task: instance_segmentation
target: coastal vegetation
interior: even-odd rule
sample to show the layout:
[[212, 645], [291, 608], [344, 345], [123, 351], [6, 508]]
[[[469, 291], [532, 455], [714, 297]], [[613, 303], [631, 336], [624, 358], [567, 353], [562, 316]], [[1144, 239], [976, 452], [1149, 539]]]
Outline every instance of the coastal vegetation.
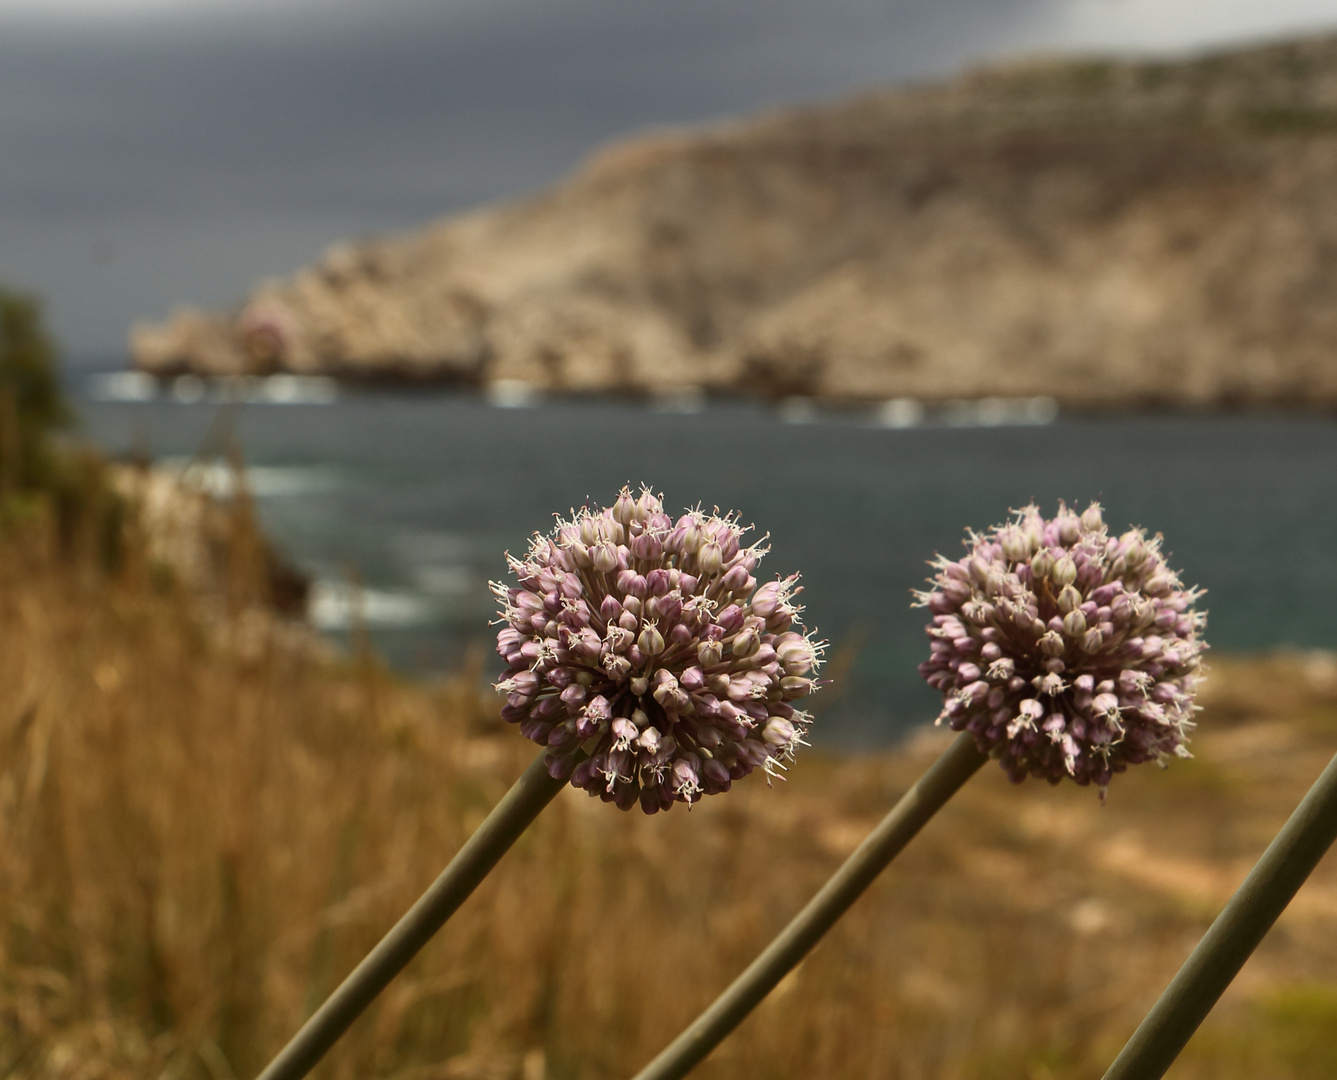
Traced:
[[[60, 555], [47, 530], [34, 526], [4, 536], [0, 587], [0, 1072], [20, 1077], [242, 1077], [256, 1070], [429, 882], [528, 760], [527, 744], [502, 725], [476, 668], [435, 686], [401, 684], [368, 655], [331, 660], [252, 608], [204, 612], [193, 595], [164, 584], [130, 544], [120, 572]], [[1097, 1077], [1326, 759], [1337, 724], [1333, 671], [1313, 659], [1218, 664], [1192, 761], [1126, 776], [1103, 811], [1087, 790], [1009, 785], [995, 769], [976, 778], [775, 995], [700, 1069], [702, 1077]], [[630, 1075], [705, 1005], [817, 887], [941, 747], [929, 732], [898, 751], [837, 759], [808, 754], [787, 784], [770, 789], [759, 779], [686, 815], [622, 816], [574, 790], [565, 793], [321, 1067], [329, 1077], [618, 1077]], [[1337, 873], [1323, 865], [1175, 1069], [1176, 1078], [1313, 1078], [1332, 1075], [1331, 1027], [1337, 1020]]]

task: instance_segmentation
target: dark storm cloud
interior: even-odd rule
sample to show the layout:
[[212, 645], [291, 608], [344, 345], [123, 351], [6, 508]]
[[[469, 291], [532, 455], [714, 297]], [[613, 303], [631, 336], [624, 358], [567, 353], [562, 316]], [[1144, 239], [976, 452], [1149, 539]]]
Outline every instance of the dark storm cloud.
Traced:
[[831, 94], [868, 81], [903, 79], [937, 69], [1003, 36], [1035, 0], [878, 4], [857, 0], [820, 4], [693, 1], [651, 4], [502, 0], [483, 9], [401, 4], [307, 21], [193, 22], [129, 32], [26, 31], [6, 33], [0, 43], [0, 200], [8, 211], [51, 217], [131, 211], [165, 213], [254, 206], [335, 208], [403, 220], [541, 184], [597, 142], [630, 128], [731, 114], [779, 100]]
[[629, 3], [624, 0], [499, 0], [454, 4], [386, 0], [287, 13], [0, 25], [0, 277], [46, 291], [59, 326], [75, 349], [117, 349], [132, 317], [160, 314], [175, 301], [228, 302], [259, 274], [288, 271], [343, 235], [406, 228], [439, 214], [536, 188], [571, 168], [591, 148], [629, 130], [737, 114], [775, 103], [835, 95], [860, 85], [924, 77], [1025, 39], [1051, 0], [771, 0], [664, 0]]

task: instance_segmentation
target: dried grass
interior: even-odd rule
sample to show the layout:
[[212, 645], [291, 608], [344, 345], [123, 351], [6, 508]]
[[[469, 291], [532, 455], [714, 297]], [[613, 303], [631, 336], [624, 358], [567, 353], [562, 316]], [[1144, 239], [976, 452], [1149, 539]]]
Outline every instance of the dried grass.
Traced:
[[[170, 582], [131, 536], [115, 577], [32, 525], [0, 536], [0, 1075], [37, 1078], [243, 1078], [254, 1073], [428, 883], [530, 757], [528, 745], [500, 723], [474, 669], [438, 686], [404, 685], [367, 657], [333, 660], [241, 599], [206, 606]], [[1091, 791], [1011, 786], [992, 768], [974, 780], [777, 993], [698, 1071], [701, 1077], [985, 1080], [1098, 1077], [1337, 743], [1337, 706], [1299, 660], [1221, 667], [1194, 762], [1119, 777], [1103, 811]], [[837, 760], [810, 753], [776, 791], [757, 778], [695, 809], [644, 820], [569, 792], [560, 797], [478, 893], [321, 1065], [325, 1077], [614, 1079], [632, 1074], [705, 1005], [804, 901], [944, 743], [927, 733], [900, 752]], [[1331, 1077], [1337, 1070], [1337, 867], [1329, 857], [1172, 1074], [1180, 1080]]]

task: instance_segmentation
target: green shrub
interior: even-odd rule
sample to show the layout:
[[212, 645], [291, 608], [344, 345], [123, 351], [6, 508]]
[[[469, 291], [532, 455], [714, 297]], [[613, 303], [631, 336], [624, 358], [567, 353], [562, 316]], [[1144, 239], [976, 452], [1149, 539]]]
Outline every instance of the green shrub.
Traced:
[[49, 485], [53, 466], [49, 439], [51, 430], [69, 418], [57, 375], [55, 351], [42, 323], [40, 305], [33, 299], [0, 287], [0, 494], [7, 496]]

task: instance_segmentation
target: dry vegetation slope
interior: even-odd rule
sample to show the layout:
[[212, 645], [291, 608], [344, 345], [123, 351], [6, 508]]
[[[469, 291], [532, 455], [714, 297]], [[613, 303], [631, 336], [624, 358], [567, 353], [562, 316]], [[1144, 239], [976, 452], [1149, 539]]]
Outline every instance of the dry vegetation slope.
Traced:
[[1053, 61], [970, 72], [955, 80], [616, 144], [567, 180], [528, 200], [445, 220], [405, 237], [341, 245], [291, 279], [260, 285], [242, 310], [214, 317], [191, 312], [135, 333], [136, 361], [151, 371], [319, 370], [353, 376], [525, 381], [561, 389], [642, 391], [683, 386], [857, 399], [1049, 395], [1074, 405], [1273, 403], [1337, 406], [1337, 312], [1332, 284], [1337, 263], [1337, 38], [1327, 36], [1172, 62]]
[[[39, 1078], [243, 1078], [253, 1073], [435, 874], [527, 760], [528, 745], [502, 726], [470, 675], [438, 687], [404, 686], [366, 658], [331, 663], [232, 596], [207, 615], [130, 541], [114, 579], [76, 553], [59, 556], [41, 528], [8, 529], [0, 549], [0, 1075]], [[1096, 1078], [1337, 744], [1337, 678], [1321, 662], [1220, 663], [1195, 761], [1119, 777], [1103, 810], [1090, 790], [1009, 785], [993, 768], [978, 776], [779, 992], [699, 1072], [714, 1078]], [[944, 743], [928, 734], [902, 752], [836, 760], [812, 751], [777, 790], [756, 779], [691, 811], [643, 819], [572, 794], [560, 798], [490, 880], [322, 1066], [324, 1077], [617, 1079], [631, 1074], [704, 1005], [808, 896]], [[1173, 1073], [1189, 1078], [1330, 1078], [1337, 1070], [1337, 868], [1329, 857]]]

